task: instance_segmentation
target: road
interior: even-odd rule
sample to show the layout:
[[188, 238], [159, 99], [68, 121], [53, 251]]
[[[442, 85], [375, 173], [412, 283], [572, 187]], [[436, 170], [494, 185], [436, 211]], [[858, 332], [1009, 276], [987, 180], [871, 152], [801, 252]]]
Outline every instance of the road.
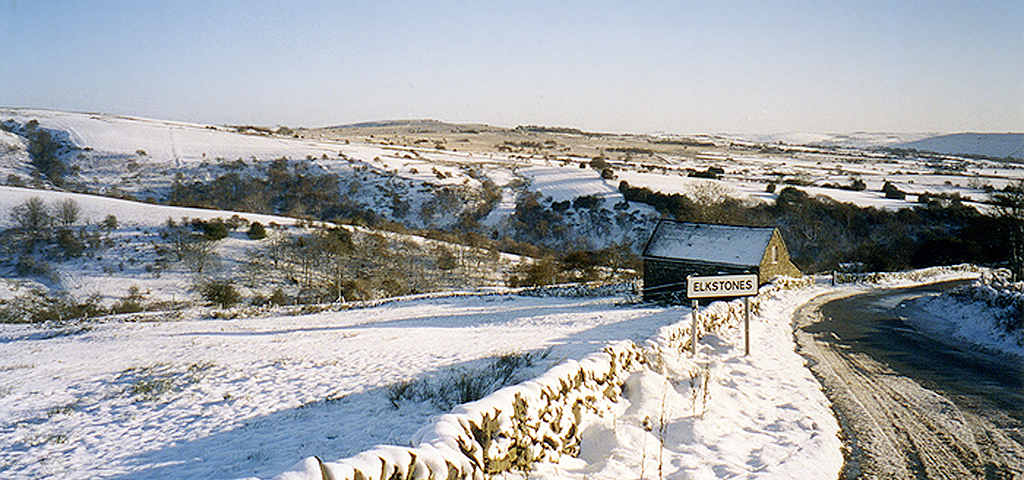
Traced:
[[904, 289], [890, 289], [843, 297], [839, 294], [825, 295], [799, 309], [794, 316], [795, 332], [799, 350], [829, 397], [843, 430], [846, 461], [842, 478], [1024, 478], [1024, 367], [1006, 359], [982, 353], [947, 340], [931, 339], [900, 318], [913, 304], [906, 301], [954, 287], [957, 281]]

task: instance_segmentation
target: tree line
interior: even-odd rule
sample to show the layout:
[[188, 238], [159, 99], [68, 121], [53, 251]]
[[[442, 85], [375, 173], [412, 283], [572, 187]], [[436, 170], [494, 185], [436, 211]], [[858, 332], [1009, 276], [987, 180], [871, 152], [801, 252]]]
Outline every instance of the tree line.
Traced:
[[[814, 197], [791, 185], [782, 189], [773, 203], [748, 204], [736, 199], [725, 197], [702, 203], [681, 194], [666, 194], [643, 187], [633, 187], [623, 180], [618, 188], [628, 201], [648, 204], [664, 216], [682, 221], [719, 223], [749, 226], [780, 226], [794, 263], [805, 272], [831, 270], [844, 263], [861, 263], [869, 270], [886, 271], [963, 263], [986, 265], [1003, 265], [1010, 261], [1013, 225], [1011, 219], [1002, 215], [986, 215], [956, 199], [944, 202], [938, 201], [893, 211], [835, 201], [826, 197]], [[1024, 200], [1020, 209], [1024, 218]]]

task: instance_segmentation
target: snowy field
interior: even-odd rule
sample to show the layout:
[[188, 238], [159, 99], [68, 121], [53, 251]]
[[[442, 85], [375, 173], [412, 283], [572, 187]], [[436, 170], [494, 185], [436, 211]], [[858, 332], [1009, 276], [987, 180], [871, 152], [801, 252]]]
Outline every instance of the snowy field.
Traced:
[[430, 402], [404, 403], [393, 409], [387, 397], [387, 385], [454, 369], [473, 369], [481, 360], [496, 355], [537, 351], [548, 352], [525, 376], [534, 377], [556, 362], [585, 355], [616, 339], [643, 339], [682, 316], [682, 310], [618, 305], [618, 299], [541, 299], [508, 295], [399, 302], [375, 308], [305, 316], [225, 320], [202, 319], [133, 323], [114, 321], [59, 328], [0, 324], [0, 470], [5, 478], [201, 478], [272, 477], [310, 454], [333, 459], [352, 455], [380, 443], [405, 444], [415, 431], [441, 410]]
[[[583, 358], [613, 341], [632, 340], [658, 353], [659, 366], [634, 373], [612, 417], [587, 418], [581, 456], [538, 465], [529, 478], [835, 478], [842, 465], [838, 428], [819, 386], [794, 351], [790, 314], [825, 287], [779, 291], [762, 299], [752, 327], [752, 355], [742, 356], [742, 336], [736, 322], [706, 336], [696, 357], [664, 350], [664, 328], [688, 329], [689, 309], [630, 304], [619, 298], [532, 298], [501, 294], [405, 299], [374, 307], [297, 316], [213, 319], [209, 310], [189, 309], [175, 312], [176, 320], [140, 321], [121, 317], [55, 326], [0, 324], [0, 478], [272, 478], [314, 454], [328, 461], [342, 460], [379, 444], [408, 445], [415, 432], [452, 406], [450, 402], [394, 400], [397, 385], [478, 373], [498, 356], [525, 355], [532, 360], [512, 380], [532, 379], [563, 360]], [[686, 171], [721, 167], [725, 172], [717, 183], [730, 196], [760, 203], [776, 199], [765, 187], [794, 181], [810, 194], [889, 210], [913, 205], [916, 193], [958, 194], [976, 201], [1024, 175], [1019, 165], [991, 160], [902, 156], [853, 149], [927, 138], [862, 135], [849, 138], [806, 137], [805, 142], [843, 147], [835, 151], [798, 147], [783, 151], [712, 147], [688, 156], [628, 160], [611, 158], [615, 179], [584, 166], [590, 159], [459, 152], [395, 145], [363, 144], [235, 133], [231, 128], [104, 115], [0, 108], [0, 121], [37, 122], [73, 144], [77, 180], [95, 190], [149, 195], [167, 192], [179, 173], [189, 180], [210, 180], [231, 170], [236, 159], [245, 159], [238, 171], [260, 174], [256, 164], [286, 157], [312, 172], [336, 174], [345, 195], [384, 216], [394, 215], [393, 200], [400, 197], [414, 213], [441, 188], [480, 189], [488, 180], [502, 189], [495, 208], [480, 223], [500, 227], [516, 209], [517, 194], [535, 191], [546, 205], [594, 194], [609, 211], [624, 199], [617, 189], [620, 181], [666, 193], [690, 194], [707, 180], [685, 177]], [[0, 297], [6, 299], [41, 286], [82, 298], [97, 294], [109, 304], [137, 285], [150, 300], [176, 300], [188, 295], [193, 276], [177, 263], [162, 271], [152, 270], [160, 228], [170, 218], [228, 219], [237, 212], [164, 206], [58, 191], [1, 186], [0, 211], [7, 212], [34, 196], [51, 206], [68, 198], [81, 204], [84, 223], [93, 226], [112, 214], [120, 225], [108, 233], [110, 246], [89, 256], [55, 262], [52, 279], [8, 278]], [[644, 225], [656, 216], [649, 207], [633, 203], [602, 222], [613, 227], [587, 238], [595, 243], [645, 237]], [[995, 346], [1001, 340], [988, 337], [994, 319], [975, 307], [934, 302], [930, 307], [980, 321], [932, 328]], [[32, 177], [26, 139], [0, 130], [0, 179]], [[258, 242], [237, 230], [215, 247], [229, 270]], [[879, 189], [887, 180], [911, 195], [905, 200], [886, 199]], [[247, 220], [293, 226], [291, 218], [238, 213]], [[500, 285], [503, 269], [519, 259], [503, 255], [487, 285]], [[824, 187], [824, 183], [846, 184], [861, 178], [868, 188], [860, 192]], [[889, 281], [888, 286], [949, 277]], [[10, 215], [1, 215], [0, 228], [12, 227]], [[581, 209], [571, 221], [584, 222]]]
[[[57, 328], [34, 325], [1, 325], [0, 335], [0, 469], [6, 478], [270, 478], [291, 468], [299, 460], [316, 454], [328, 460], [345, 458], [378, 444], [407, 445], [412, 434], [444, 410], [433, 402], [402, 402], [394, 409], [388, 397], [389, 384], [478, 368], [486, 358], [512, 353], [545, 352], [533, 366], [519, 373], [525, 380], [566, 359], [578, 359], [612, 341], [627, 339], [656, 346], [660, 328], [677, 323], [688, 325], [688, 309], [622, 303], [622, 299], [537, 298], [495, 295], [400, 301], [373, 308], [301, 316], [222, 320], [199, 318], [160, 322], [91, 322]], [[539, 465], [529, 478], [616, 478], [644, 476], [650, 478], [729, 478], [743, 474], [759, 478], [834, 478], [842, 464], [838, 428], [819, 387], [794, 351], [790, 317], [795, 308], [828, 287], [781, 291], [764, 298], [752, 324], [752, 353], [743, 357], [742, 332], [736, 322], [704, 337], [697, 357], [678, 352], [663, 357], [663, 368], [635, 373], [615, 417], [589, 419], [580, 458]]]
[[[295, 218], [209, 209], [169, 206], [143, 203], [94, 195], [78, 194], [58, 191], [0, 186], [0, 212], [9, 212], [15, 207], [33, 197], [38, 197], [51, 206], [61, 201], [70, 199], [78, 203], [82, 209], [82, 224], [93, 224], [102, 222], [107, 215], [114, 215], [123, 228], [156, 227], [164, 225], [168, 219], [179, 220], [184, 217], [207, 220], [218, 218], [225, 220], [237, 214], [251, 221], [256, 221], [266, 224], [292, 225], [296, 222]], [[12, 228], [14, 226], [9, 215], [0, 215], [0, 229]]]
[[[304, 316], [229, 320], [202, 319], [133, 323], [113, 321], [60, 328], [3, 324], [0, 336], [0, 452], [0, 468], [6, 478], [270, 478], [312, 454], [330, 460], [347, 457], [381, 443], [402, 445], [441, 409], [431, 402], [404, 402], [394, 409], [387, 397], [387, 385], [454, 369], [471, 369], [490, 356], [520, 352], [546, 352], [542, 360], [521, 374], [529, 379], [562, 360], [580, 358], [614, 340], [630, 339], [641, 343], [666, 325], [686, 320], [689, 309], [620, 304], [621, 299], [530, 298], [502, 295], [398, 302], [374, 308]], [[742, 334], [736, 325], [705, 338], [697, 358], [675, 357], [661, 374], [649, 370], [636, 375], [616, 419], [596, 419], [586, 432], [581, 459], [539, 467], [535, 478], [618, 478], [637, 475], [639, 467], [654, 479], [659, 461], [668, 478], [721, 477], [752, 471], [777, 477], [814, 468], [818, 478], [833, 478], [841, 465], [837, 427], [814, 380], [793, 350], [788, 314], [818, 290], [805, 290], [769, 299], [752, 325], [753, 353], [742, 357]], [[646, 417], [667, 423], [663, 436], [643, 430]], [[707, 375], [708, 394], [695, 393], [690, 382], [694, 375]], [[667, 449], [657, 455], [661, 438]]]
[[[57, 191], [0, 186], [0, 212], [11, 212], [13, 208], [34, 197], [41, 199], [49, 208], [64, 200], [73, 200], [80, 206], [82, 219], [80, 223], [86, 225], [97, 225], [109, 215], [116, 217], [119, 226], [110, 233], [114, 245], [95, 254], [53, 263], [54, 279], [0, 278], [0, 300], [24, 294], [33, 289], [58, 289], [80, 300], [96, 294], [107, 304], [124, 297], [132, 286], [138, 287], [151, 300], [159, 301], [182, 300], [188, 297], [193, 276], [179, 266], [165, 271], [146, 270], [156, 259], [154, 244], [163, 243], [158, 231], [169, 219], [180, 223], [183, 218], [209, 220], [217, 218], [226, 220], [238, 215], [249, 221], [291, 227], [296, 223], [295, 218], [207, 209], [167, 206], [130, 201], [94, 195], [77, 194]], [[245, 236], [244, 232], [233, 232], [230, 237], [218, 242], [217, 249], [227, 267], [244, 258], [246, 250], [259, 244]], [[0, 215], [0, 230], [13, 227], [10, 215]]]

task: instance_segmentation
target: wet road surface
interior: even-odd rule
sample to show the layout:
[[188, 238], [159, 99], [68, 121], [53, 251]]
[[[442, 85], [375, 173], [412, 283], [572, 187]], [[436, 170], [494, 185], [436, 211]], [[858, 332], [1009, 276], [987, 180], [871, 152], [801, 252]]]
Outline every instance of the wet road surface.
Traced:
[[847, 448], [844, 478], [1024, 478], [1024, 368], [1012, 360], [978, 351], [948, 339], [929, 338], [903, 319], [914, 308], [912, 300], [954, 287], [964, 282], [947, 282], [913, 288], [880, 290], [843, 298], [824, 296], [798, 310], [794, 317], [798, 347], [824, 388], [842, 425]]

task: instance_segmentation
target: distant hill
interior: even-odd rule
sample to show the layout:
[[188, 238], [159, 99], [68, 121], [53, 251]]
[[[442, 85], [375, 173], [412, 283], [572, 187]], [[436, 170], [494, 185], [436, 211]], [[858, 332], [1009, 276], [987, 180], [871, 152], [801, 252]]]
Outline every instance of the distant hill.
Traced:
[[779, 143], [791, 145], [803, 145], [819, 147], [839, 147], [863, 149], [868, 148], [885, 147], [912, 142], [936, 136], [936, 133], [902, 133], [880, 132], [828, 133], [790, 132], [786, 133], [747, 135], [725, 135], [724, 138], [737, 138], [755, 142], [768, 144]]
[[469, 131], [477, 132], [482, 131], [504, 131], [504, 128], [480, 124], [454, 124], [431, 119], [415, 119], [411, 120], [392, 120], [374, 121], [304, 130], [339, 131], [365, 133], [374, 132], [383, 134], [410, 133], [457, 133]]
[[1024, 133], [960, 133], [937, 136], [911, 142], [889, 145], [895, 148], [905, 148], [945, 154], [962, 155], [975, 155], [998, 158], [1012, 158], [1024, 160]]

